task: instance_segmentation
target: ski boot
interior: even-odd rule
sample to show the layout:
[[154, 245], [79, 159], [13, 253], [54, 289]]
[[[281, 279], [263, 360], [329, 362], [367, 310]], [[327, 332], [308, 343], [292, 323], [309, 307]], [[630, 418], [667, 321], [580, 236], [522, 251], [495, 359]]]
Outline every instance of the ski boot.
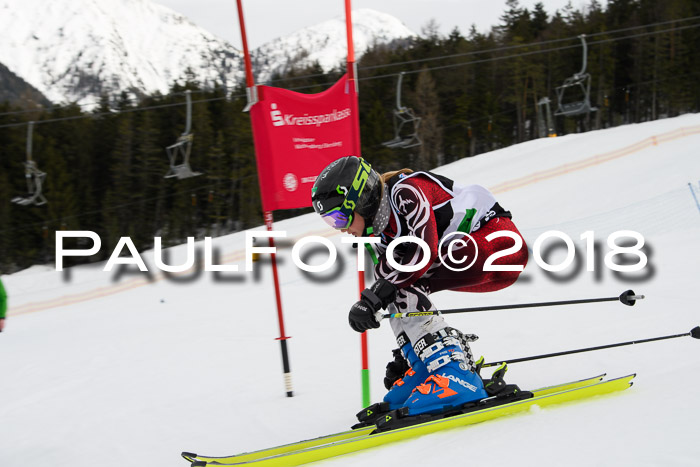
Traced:
[[389, 362], [386, 366], [384, 381], [384, 385], [387, 390], [391, 390], [392, 386], [397, 380], [402, 378], [406, 372], [410, 369], [409, 363], [404, 357], [400, 349], [399, 348], [392, 350], [394, 360]]
[[[375, 403], [364, 409], [356, 415], [360, 423], [354, 425], [353, 429], [374, 424], [376, 420], [392, 410], [402, 407], [416, 386], [422, 383], [429, 375], [424, 363], [419, 359], [405, 333], [401, 333], [396, 339], [399, 346], [399, 355], [394, 351], [395, 360], [387, 364], [387, 377], [385, 383], [389, 390], [381, 403]], [[401, 377], [396, 378], [393, 373], [398, 369], [403, 370]]]
[[407, 399], [418, 385], [424, 382], [429, 375], [426, 366], [416, 354], [412, 346], [405, 333], [401, 333], [397, 339], [401, 352], [408, 363], [409, 368], [401, 378], [395, 381], [383, 400], [388, 404], [388, 409], [393, 410], [403, 406]]
[[488, 397], [480, 377], [474, 371], [472, 364], [467, 360], [462, 342], [448, 329], [444, 329], [435, 333], [425, 335], [415, 344], [414, 349], [427, 368], [429, 375], [425, 382], [415, 388], [404, 404], [406, 414], [410, 416], [416, 415], [441, 413], [458, 408], [467, 403], [477, 401]]

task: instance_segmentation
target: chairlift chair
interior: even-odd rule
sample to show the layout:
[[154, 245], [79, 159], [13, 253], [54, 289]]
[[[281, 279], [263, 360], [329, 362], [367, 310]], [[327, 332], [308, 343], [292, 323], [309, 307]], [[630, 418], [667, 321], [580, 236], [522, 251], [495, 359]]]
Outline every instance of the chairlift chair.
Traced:
[[385, 146], [391, 148], [411, 148], [422, 144], [417, 132], [421, 119], [410, 108], [406, 107], [401, 104], [401, 88], [404, 72], [401, 72], [398, 77], [396, 107], [393, 111], [393, 118], [395, 134], [394, 139], [381, 143]]
[[[186, 128], [183, 134], [179, 136], [177, 140], [173, 145], [166, 147], [166, 151], [170, 162], [170, 167], [164, 178], [172, 178], [183, 179], [201, 175], [201, 172], [194, 172], [191, 168], [189, 163], [193, 139], [193, 134], [191, 134], [191, 90], [185, 91], [187, 107], [187, 113]], [[178, 164], [179, 160], [183, 161]]]
[[[591, 75], [586, 73], [587, 61], [587, 44], [585, 38], [585, 34], [578, 36], [582, 43], [583, 53], [583, 63], [581, 71], [566, 79], [562, 85], [556, 88], [558, 107], [555, 116], [574, 116], [595, 111], [598, 109], [591, 106], [590, 99]], [[583, 97], [579, 100], [569, 101], [564, 100], [566, 95], [570, 96], [576, 92]]]
[[34, 205], [39, 206], [46, 204], [47, 201], [42, 192], [43, 183], [47, 173], [40, 171], [32, 156], [32, 150], [33, 128], [34, 122], [28, 122], [26, 161], [24, 162], [25, 170], [25, 175], [28, 191], [28, 196], [18, 196], [13, 198], [11, 202], [24, 206]]

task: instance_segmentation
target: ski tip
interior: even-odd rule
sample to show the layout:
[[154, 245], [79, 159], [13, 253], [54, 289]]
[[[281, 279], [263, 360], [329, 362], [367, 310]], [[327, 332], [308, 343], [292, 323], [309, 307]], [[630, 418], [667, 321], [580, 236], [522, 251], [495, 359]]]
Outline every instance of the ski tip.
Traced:
[[602, 382], [622, 381], [626, 381], [630, 383], [630, 386], [632, 381], [637, 375], [636, 373], [632, 373], [627, 375], [615, 378], [610, 379]]
[[194, 453], [182, 451], [181, 456], [186, 460], [192, 462], [198, 457], [198, 455]]

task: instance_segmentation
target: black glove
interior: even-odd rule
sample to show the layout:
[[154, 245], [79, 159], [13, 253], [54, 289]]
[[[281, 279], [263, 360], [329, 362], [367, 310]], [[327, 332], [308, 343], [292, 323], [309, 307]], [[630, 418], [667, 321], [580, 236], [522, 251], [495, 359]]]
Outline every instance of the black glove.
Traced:
[[349, 313], [349, 323], [352, 329], [360, 333], [372, 328], [378, 328], [380, 324], [375, 317], [376, 312], [384, 308], [394, 301], [396, 296], [396, 287], [391, 283], [383, 279], [379, 279], [369, 289], [365, 289], [361, 294], [361, 299], [352, 306]]
[[352, 329], [361, 333], [371, 328], [377, 328], [381, 325], [376, 319], [374, 314], [375, 312], [371, 304], [364, 300], [360, 300], [351, 307], [348, 318], [349, 318], [349, 323]]
[[390, 390], [395, 382], [399, 379], [403, 377], [410, 368], [408, 363], [401, 353], [400, 349], [394, 349], [393, 351], [394, 360], [390, 362], [386, 365], [386, 371], [384, 380], [384, 384], [387, 390]]

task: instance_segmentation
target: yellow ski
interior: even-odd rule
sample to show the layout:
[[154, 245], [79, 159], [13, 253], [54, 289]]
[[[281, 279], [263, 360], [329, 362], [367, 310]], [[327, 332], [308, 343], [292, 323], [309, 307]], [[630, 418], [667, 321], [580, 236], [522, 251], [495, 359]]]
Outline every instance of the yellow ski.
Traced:
[[[290, 460], [288, 455], [292, 453], [354, 440], [368, 436], [375, 429], [375, 425], [371, 426], [342, 432], [280, 446], [265, 449], [248, 453], [219, 457], [198, 455], [190, 452], [183, 452], [182, 456], [187, 460], [197, 466], [212, 465], [243, 465], [250, 464], [263, 465], [255, 461], [268, 458], [280, 458], [280, 464], [263, 464], [267, 465], [300, 465], [298, 464], [287, 464], [284, 459]], [[569, 382], [539, 389], [533, 391], [534, 397], [523, 402], [527, 402], [540, 397], [589, 386], [599, 383], [605, 375], [604, 374], [577, 381]], [[472, 412], [461, 416], [469, 416], [478, 413]], [[436, 422], [444, 422], [448, 419], [443, 419]], [[418, 426], [411, 426], [406, 429], [416, 428]]]

